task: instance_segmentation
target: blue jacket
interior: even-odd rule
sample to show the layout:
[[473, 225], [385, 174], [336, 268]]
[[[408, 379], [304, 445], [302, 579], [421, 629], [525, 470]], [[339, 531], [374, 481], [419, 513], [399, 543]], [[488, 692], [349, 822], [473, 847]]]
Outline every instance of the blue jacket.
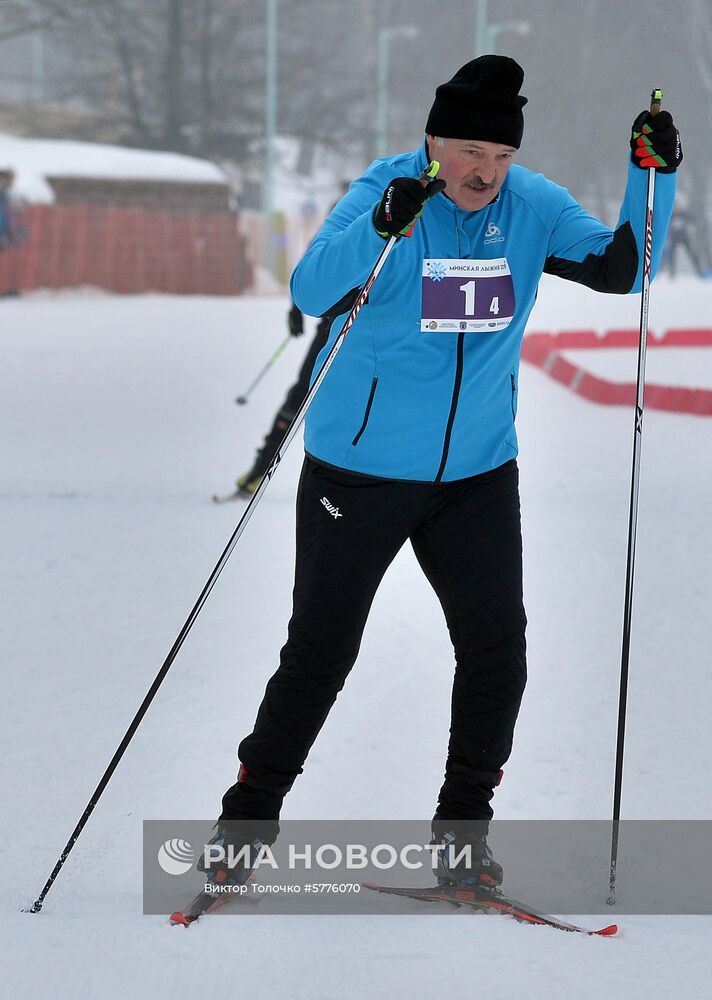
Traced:
[[[641, 290], [647, 173], [630, 163], [627, 186], [616, 231], [590, 216], [563, 187], [518, 165], [512, 165], [494, 203], [477, 212], [464, 212], [442, 192], [429, 201], [410, 238], [402, 238], [392, 251], [312, 403], [306, 416], [305, 449], [316, 459], [339, 468], [378, 477], [432, 482], [453, 481], [492, 469], [518, 455], [515, 421], [521, 341], [543, 271], [604, 291], [623, 293]], [[291, 293], [300, 310], [317, 317], [329, 312], [349, 291], [363, 285], [384, 245], [372, 225], [372, 214], [387, 184], [396, 176], [419, 176], [428, 164], [425, 145], [417, 151], [375, 161], [333, 209], [292, 275]], [[654, 211], [653, 274], [659, 263], [674, 198], [675, 174], [657, 175]], [[350, 310], [341, 304], [327, 344], [314, 365], [316, 374]], [[449, 277], [450, 301], [444, 305], [436, 299], [448, 282], [442, 278], [449, 261], [462, 278]], [[475, 301], [480, 319], [470, 323]]]

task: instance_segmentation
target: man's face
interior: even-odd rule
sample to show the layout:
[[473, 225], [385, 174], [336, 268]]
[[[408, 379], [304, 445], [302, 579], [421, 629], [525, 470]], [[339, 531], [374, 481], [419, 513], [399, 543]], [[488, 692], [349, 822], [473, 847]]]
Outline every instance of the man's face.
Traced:
[[438, 178], [446, 181], [445, 194], [460, 207], [467, 211], [479, 211], [495, 199], [506, 176], [516, 149], [510, 146], [481, 140], [465, 140], [446, 138], [439, 140], [429, 134], [427, 138], [430, 158], [440, 161]]

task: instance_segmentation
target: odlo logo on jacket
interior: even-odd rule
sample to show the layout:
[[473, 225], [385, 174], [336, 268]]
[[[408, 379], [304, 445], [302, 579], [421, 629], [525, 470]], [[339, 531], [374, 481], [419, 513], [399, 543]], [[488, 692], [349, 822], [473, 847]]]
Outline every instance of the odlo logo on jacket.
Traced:
[[501, 231], [494, 223], [490, 223], [485, 233], [484, 243], [487, 244], [503, 242], [505, 241], [505, 237], [501, 235]]
[[320, 502], [326, 509], [334, 518], [338, 518], [344, 516], [339, 512], [339, 508], [331, 503], [326, 497], [322, 497]]

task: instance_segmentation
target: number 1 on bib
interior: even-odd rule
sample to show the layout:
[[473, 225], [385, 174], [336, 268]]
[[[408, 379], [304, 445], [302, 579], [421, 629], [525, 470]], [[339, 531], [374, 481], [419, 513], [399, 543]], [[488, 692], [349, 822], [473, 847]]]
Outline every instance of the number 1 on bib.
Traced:
[[475, 312], [475, 280], [470, 280], [470, 281], [460, 286], [459, 290], [465, 293], [465, 299], [464, 316], [474, 316]]

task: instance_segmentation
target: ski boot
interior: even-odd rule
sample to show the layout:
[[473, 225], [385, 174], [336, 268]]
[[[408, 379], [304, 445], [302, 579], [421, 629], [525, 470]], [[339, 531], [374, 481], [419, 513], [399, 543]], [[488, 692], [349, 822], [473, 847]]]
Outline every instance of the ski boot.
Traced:
[[205, 874], [206, 880], [216, 886], [244, 886], [253, 876], [253, 872], [263, 848], [270, 847], [274, 840], [267, 837], [263, 831], [257, 832], [258, 825], [253, 821], [246, 822], [218, 820], [214, 828], [216, 832], [206, 845], [196, 865], [197, 870]]
[[249, 500], [259, 487], [263, 477], [269, 468], [289, 426], [296, 414], [286, 407], [282, 407], [275, 419], [273, 425], [256, 455], [253, 465], [250, 470], [236, 480], [236, 487], [238, 495]]
[[236, 490], [239, 496], [247, 499], [251, 498], [258, 488], [265, 472], [254, 474], [253, 468], [250, 471], [236, 480]]
[[[495, 860], [491, 849], [488, 845], [485, 832], [480, 832], [470, 824], [462, 824], [454, 823], [451, 829], [433, 829], [433, 838], [430, 843], [440, 845], [435, 868], [439, 885], [475, 887], [492, 891], [501, 885], [503, 878], [503, 867]], [[475, 827], [487, 827], [485, 824], [475, 824]]]
[[254, 462], [250, 470], [236, 480], [236, 487], [238, 495], [249, 500], [257, 490], [270, 465], [279, 442], [272, 447], [270, 443], [258, 451]]

